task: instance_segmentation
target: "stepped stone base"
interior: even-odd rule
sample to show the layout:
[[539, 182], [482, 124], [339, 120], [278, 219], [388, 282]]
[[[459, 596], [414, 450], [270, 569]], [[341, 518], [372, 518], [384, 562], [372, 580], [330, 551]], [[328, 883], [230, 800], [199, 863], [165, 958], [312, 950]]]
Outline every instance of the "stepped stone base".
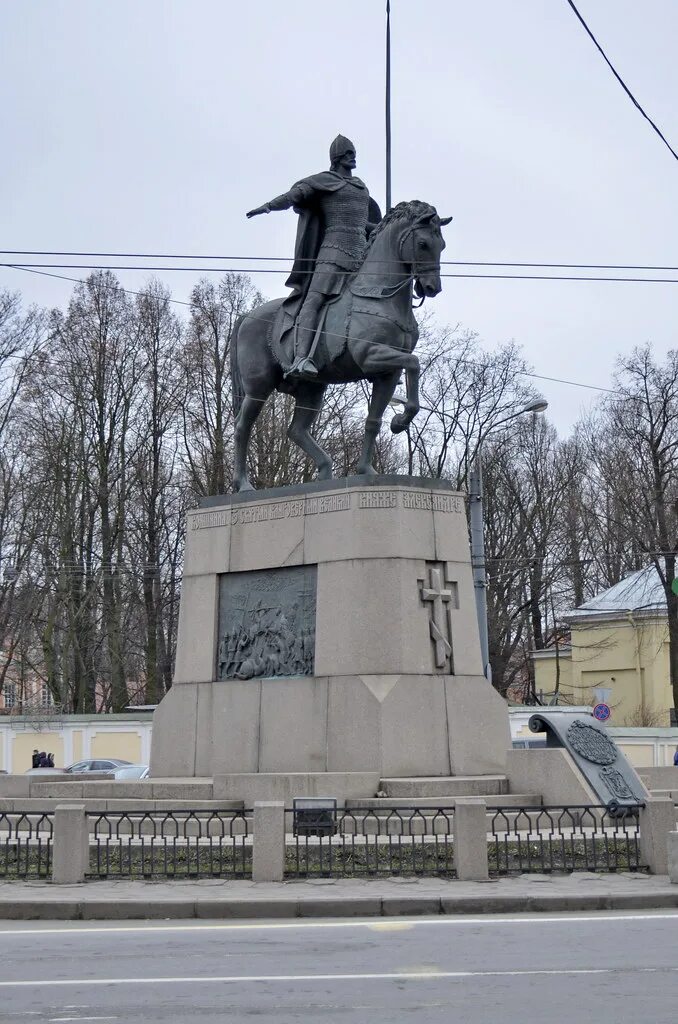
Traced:
[[375, 794], [379, 785], [378, 773], [340, 772], [323, 772], [319, 773], [247, 773], [214, 776], [214, 799], [242, 800], [246, 808], [251, 808], [256, 801], [283, 801], [286, 806], [290, 806], [295, 797], [335, 797], [339, 805], [350, 804], [357, 798]]
[[440, 776], [503, 773], [509, 740], [506, 704], [481, 676], [377, 676], [371, 675], [252, 680], [177, 685], [166, 695], [154, 716], [151, 776], [217, 776], [239, 773], [263, 773], [374, 772], [380, 777]]

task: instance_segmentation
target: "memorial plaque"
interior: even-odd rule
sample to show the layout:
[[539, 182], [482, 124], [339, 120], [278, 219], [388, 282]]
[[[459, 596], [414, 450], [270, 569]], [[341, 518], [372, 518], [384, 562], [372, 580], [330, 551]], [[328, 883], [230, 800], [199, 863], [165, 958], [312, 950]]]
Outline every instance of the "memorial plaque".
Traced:
[[316, 598], [316, 565], [287, 567], [256, 571], [227, 573], [220, 576], [219, 593], [219, 636], [217, 660], [217, 679], [247, 679], [259, 677], [284, 677], [313, 675], [314, 669]]

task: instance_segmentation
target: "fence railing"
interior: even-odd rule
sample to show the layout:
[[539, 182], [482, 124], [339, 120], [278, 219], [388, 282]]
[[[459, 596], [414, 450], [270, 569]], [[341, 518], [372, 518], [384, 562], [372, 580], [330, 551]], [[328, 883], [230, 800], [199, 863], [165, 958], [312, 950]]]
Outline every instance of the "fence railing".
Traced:
[[292, 809], [285, 813], [290, 827], [286, 835], [285, 876], [297, 878], [318, 877], [366, 877], [407, 875], [454, 876], [453, 849], [453, 807], [430, 808], [402, 807], [378, 810], [344, 807], [322, 813], [315, 822], [307, 816], [301, 822]]
[[251, 876], [252, 862], [251, 811], [193, 810], [169, 811], [108, 811], [87, 814], [90, 848], [89, 877], [188, 878], [211, 877], [245, 878]]
[[638, 811], [630, 810], [611, 815], [605, 806], [574, 805], [533, 808], [505, 807], [493, 811], [491, 819], [491, 837], [488, 841], [489, 873], [499, 875], [536, 872], [543, 873], [581, 871], [607, 872], [644, 870], [640, 847]]
[[336, 807], [336, 801], [317, 801], [324, 806], [286, 809], [283, 802], [260, 802], [251, 810], [194, 809], [165, 811], [160, 809], [91, 811], [83, 804], [56, 805], [53, 812], [22, 811], [0, 812], [0, 879], [50, 879], [56, 883], [71, 884], [98, 878], [216, 878], [279, 881], [285, 878], [341, 877], [434, 876], [470, 881], [514, 873], [591, 871], [604, 872], [648, 870], [659, 875], [668, 873], [667, 836], [676, 829], [676, 812], [672, 798], [656, 798], [633, 810], [615, 812], [597, 805], [487, 807], [483, 799], [457, 799], [455, 806]]
[[51, 874], [53, 831], [53, 813], [11, 812], [0, 812], [0, 878], [49, 878]]

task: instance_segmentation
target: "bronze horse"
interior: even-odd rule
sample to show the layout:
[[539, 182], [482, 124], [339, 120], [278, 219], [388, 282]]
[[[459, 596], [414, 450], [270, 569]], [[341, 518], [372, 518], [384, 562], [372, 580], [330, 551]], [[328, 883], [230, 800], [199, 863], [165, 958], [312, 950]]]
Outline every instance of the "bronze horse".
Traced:
[[265, 401], [275, 389], [293, 394], [296, 406], [287, 434], [315, 463], [321, 481], [332, 478], [332, 461], [310, 433], [322, 406], [327, 385], [369, 380], [372, 386], [360, 460], [355, 473], [374, 474], [372, 460], [382, 418], [403, 371], [406, 375], [407, 399], [403, 412], [393, 415], [390, 426], [394, 434], [405, 430], [418, 411], [419, 362], [413, 352], [418, 339], [418, 327], [412, 311], [413, 288], [419, 298], [433, 297], [441, 292], [440, 258], [445, 245], [440, 228], [452, 219], [439, 217], [433, 206], [417, 200], [396, 205], [372, 232], [363, 264], [337, 299], [328, 304], [317, 343], [317, 354], [320, 370], [317, 380], [294, 382], [285, 381], [283, 361], [274, 353], [273, 328], [283, 299], [266, 302], [238, 321], [231, 344], [231, 367], [235, 420], [234, 491], [254, 490], [247, 476], [246, 461], [251, 429]]

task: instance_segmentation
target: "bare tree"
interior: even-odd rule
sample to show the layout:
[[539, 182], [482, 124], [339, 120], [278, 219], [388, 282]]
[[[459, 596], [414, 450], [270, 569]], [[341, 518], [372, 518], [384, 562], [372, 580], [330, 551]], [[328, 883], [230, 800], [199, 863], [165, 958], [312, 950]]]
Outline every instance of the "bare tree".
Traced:
[[559, 632], [556, 620], [556, 603], [570, 604], [571, 583], [566, 555], [568, 542], [567, 521], [564, 511], [565, 497], [573, 487], [577, 464], [567, 446], [559, 443], [555, 429], [543, 417], [534, 415], [517, 420], [508, 430], [492, 435], [484, 450], [486, 548], [488, 567], [488, 610], [491, 660], [494, 685], [504, 694], [519, 676], [523, 678], [529, 693], [534, 691], [531, 651], [544, 649]]
[[421, 400], [422, 410], [410, 428], [408, 461], [410, 470], [423, 476], [448, 477], [459, 487], [465, 486], [470, 467], [477, 456], [483, 441], [497, 421], [534, 399], [535, 392], [520, 379], [527, 367], [518, 349], [513, 343], [502, 346], [496, 353], [487, 353], [480, 347], [477, 336], [471, 332], [435, 328], [429, 321], [422, 331], [421, 353], [422, 369]]
[[54, 337], [58, 348], [54, 368], [63, 396], [83, 425], [90, 466], [90, 484], [96, 505], [101, 589], [101, 611], [108, 658], [108, 677], [110, 681], [110, 705], [113, 710], [122, 710], [128, 702], [124, 635], [122, 630], [123, 602], [122, 590], [125, 572], [125, 535], [131, 472], [135, 461], [133, 422], [141, 364], [136, 323], [130, 302], [111, 272], [97, 272], [75, 288], [66, 316], [54, 318]]
[[150, 285], [137, 297], [136, 311], [140, 364], [138, 400], [141, 408], [137, 430], [135, 485], [130, 510], [137, 544], [129, 537], [128, 545], [139, 551], [142, 576], [145, 644], [143, 674], [146, 703], [156, 704], [171, 682], [171, 642], [164, 616], [165, 589], [163, 585], [163, 572], [167, 554], [164, 543], [168, 539], [167, 520], [178, 460], [179, 419], [185, 387], [180, 361], [181, 326], [169, 303], [169, 292], [157, 282]]
[[30, 605], [27, 571], [35, 539], [30, 473], [27, 451], [19, 434], [17, 406], [26, 383], [39, 360], [40, 350], [45, 338], [45, 318], [42, 312], [33, 308], [24, 313], [18, 294], [0, 290], [0, 650], [4, 653], [0, 670], [0, 692], [25, 632]]
[[239, 319], [263, 300], [247, 275], [228, 273], [216, 284], [203, 278], [191, 292], [191, 312], [183, 350], [183, 362], [186, 381], [186, 391], [183, 409], [185, 446], [185, 457], [193, 490], [199, 495], [226, 493], [231, 485], [233, 414], [229, 366], [231, 336]]
[[[587, 426], [588, 451], [594, 492], [605, 497], [592, 511], [620, 554], [625, 548], [636, 567], [641, 560], [653, 564], [661, 582], [666, 598], [669, 645], [670, 675], [674, 704], [678, 708], [678, 595], [674, 591], [678, 545], [678, 352], [670, 351], [663, 366], [656, 363], [649, 345], [635, 350], [631, 356], [619, 361], [616, 377], [617, 395], [606, 398]], [[621, 562], [619, 572], [625, 568]]]

